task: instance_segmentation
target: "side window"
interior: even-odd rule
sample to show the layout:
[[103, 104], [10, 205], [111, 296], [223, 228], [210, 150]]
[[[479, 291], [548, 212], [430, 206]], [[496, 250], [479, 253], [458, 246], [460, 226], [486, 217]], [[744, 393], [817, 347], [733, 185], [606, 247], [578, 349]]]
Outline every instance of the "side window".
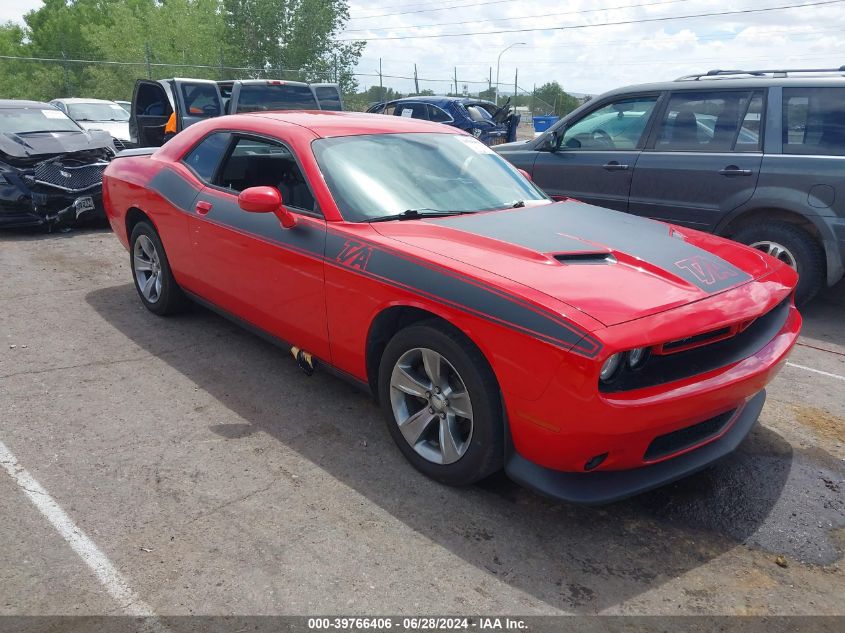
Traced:
[[[676, 93], [671, 96], [659, 127], [655, 149], [666, 151], [701, 151], [720, 152], [731, 151], [741, 122], [746, 123], [752, 93], [746, 92], [714, 91], [685, 91]], [[759, 120], [760, 102], [757, 115], [759, 126]], [[748, 136], [744, 136], [746, 142], [751, 140]]]
[[391, 104], [386, 106], [381, 109], [380, 113], [386, 115], [393, 115], [397, 114], [396, 112], [397, 104]]
[[265, 140], [246, 137], [240, 137], [222, 167], [217, 184], [234, 192], [240, 192], [247, 188], [258, 186], [271, 186], [279, 189], [284, 205], [312, 212], [317, 210], [313, 195], [291, 151], [283, 145]]
[[800, 154], [845, 155], [845, 88], [783, 88], [783, 154]]
[[404, 117], [427, 120], [429, 119], [427, 104], [421, 103], [401, 103], [396, 105], [396, 109], [394, 114]]
[[570, 150], [598, 150], [635, 149], [639, 144], [657, 100], [657, 95], [624, 99], [609, 104], [591, 112], [565, 129], [561, 142], [561, 147]]
[[182, 159], [182, 162], [192, 169], [201, 179], [207, 182], [212, 182], [216, 169], [230, 142], [231, 133], [214, 133], [204, 139]]
[[750, 102], [742, 121], [734, 146], [734, 151], [761, 151], [763, 110], [763, 96], [759, 93], [755, 93]]
[[434, 105], [429, 104], [429, 118], [431, 121], [443, 123], [450, 123], [454, 120], [446, 111], [439, 107]]
[[342, 107], [340, 94], [338, 88], [334, 86], [316, 86], [314, 89], [319, 105], [322, 110], [337, 111], [342, 111]]
[[182, 83], [181, 88], [186, 108], [186, 114], [191, 116], [208, 117], [220, 116], [220, 105], [217, 86], [210, 84], [196, 84]]

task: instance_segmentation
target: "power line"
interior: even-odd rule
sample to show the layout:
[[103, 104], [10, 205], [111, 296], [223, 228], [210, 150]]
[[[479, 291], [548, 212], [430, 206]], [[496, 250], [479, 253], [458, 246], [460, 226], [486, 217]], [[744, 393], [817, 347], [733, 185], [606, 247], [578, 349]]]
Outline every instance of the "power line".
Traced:
[[[692, 1], [690, 0], [662, 0], [658, 1], [599, 8], [554, 13], [538, 14], [518, 17], [498, 18], [487, 18], [486, 22], [498, 22], [550, 17], [555, 17], [625, 9], [673, 4]], [[347, 29], [342, 32], [346, 33], [360, 32], [406, 30], [426, 27], [459, 25], [477, 23], [478, 19], [453, 22], [418, 24], [408, 26]]]
[[661, 17], [635, 19], [595, 24], [586, 24], [552, 27], [545, 27], [510, 29], [491, 31], [473, 31], [458, 33], [418, 35], [340, 39], [335, 42], [358, 41], [372, 42], [377, 41], [393, 41], [417, 39], [428, 39], [516, 33], [522, 33], [548, 31], [561, 31], [625, 25], [662, 22], [687, 19], [761, 13], [798, 8], [838, 4], [845, 0], [822, 0], [814, 2], [785, 5], [775, 7], [744, 9]]

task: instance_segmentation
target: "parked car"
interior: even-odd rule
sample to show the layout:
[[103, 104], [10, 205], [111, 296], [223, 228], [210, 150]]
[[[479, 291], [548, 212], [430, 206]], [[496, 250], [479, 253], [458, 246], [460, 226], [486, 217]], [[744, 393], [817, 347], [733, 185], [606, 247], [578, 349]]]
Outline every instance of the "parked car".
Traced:
[[76, 98], [53, 99], [50, 103], [61, 110], [86, 130], [106, 130], [112, 137], [114, 146], [118, 151], [131, 146], [129, 130], [129, 114], [118, 103], [107, 100]]
[[157, 150], [130, 150], [112, 161], [104, 176], [108, 216], [114, 232], [129, 251], [132, 275], [141, 303], [159, 316], [177, 312], [188, 296], [287, 346], [308, 373], [321, 365], [370, 388], [379, 398], [389, 431], [406, 458], [423, 473], [450, 485], [470, 484], [503, 467], [517, 481], [558, 498], [582, 502], [604, 502], [642, 491], [694, 472], [736, 448], [756, 421], [765, 397], [764, 387], [784, 364], [802, 322], [792, 300], [797, 274], [783, 262], [725, 239], [576, 202], [555, 203], [488, 147], [455, 128], [409, 118], [347, 113], [272, 112], [205, 120], [190, 127]]
[[165, 127], [171, 115], [175, 112], [176, 133], [201, 120], [227, 114], [259, 111], [300, 109], [337, 111], [343, 108], [339, 84], [310, 84], [299, 82], [276, 80], [233, 80], [216, 82], [208, 80], [175, 78], [162, 80], [138, 80], [135, 85], [129, 123], [131, 138], [136, 145], [143, 147], [163, 145], [165, 138]]
[[845, 273], [845, 80], [842, 68], [831, 71], [717, 71], [684, 77], [677, 81], [620, 88], [593, 99], [534, 140], [496, 148], [507, 160], [528, 172], [536, 183], [553, 197], [573, 197], [589, 203], [670, 222], [732, 238], [781, 259], [799, 272], [798, 303], [809, 301], [824, 285], [834, 285]]
[[515, 141], [520, 117], [510, 106], [510, 99], [502, 106], [497, 106], [493, 102], [463, 97], [423, 96], [415, 96], [375, 104], [369, 107], [367, 112], [421, 119], [446, 124], [468, 132], [489, 146]]
[[31, 101], [0, 100], [0, 227], [41, 226], [50, 227], [71, 224], [77, 221], [103, 217], [101, 198], [101, 179], [103, 170], [114, 153], [110, 134], [104, 131], [83, 129], [65, 114], [49, 104]]

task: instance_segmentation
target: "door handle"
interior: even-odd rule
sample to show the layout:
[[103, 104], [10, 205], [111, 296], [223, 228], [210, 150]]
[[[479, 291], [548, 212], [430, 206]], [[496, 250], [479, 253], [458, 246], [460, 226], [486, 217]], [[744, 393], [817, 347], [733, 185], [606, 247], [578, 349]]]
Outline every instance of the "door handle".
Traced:
[[198, 201], [195, 205], [195, 210], [198, 215], [205, 216], [211, 211], [213, 204], [207, 201]]
[[752, 175], [752, 169], [742, 169], [734, 165], [731, 165], [727, 167], [719, 170], [718, 173], [725, 176], [748, 176]]
[[608, 171], [621, 171], [629, 169], [629, 165], [625, 164], [621, 164], [617, 161], [611, 161], [603, 165], [603, 168]]

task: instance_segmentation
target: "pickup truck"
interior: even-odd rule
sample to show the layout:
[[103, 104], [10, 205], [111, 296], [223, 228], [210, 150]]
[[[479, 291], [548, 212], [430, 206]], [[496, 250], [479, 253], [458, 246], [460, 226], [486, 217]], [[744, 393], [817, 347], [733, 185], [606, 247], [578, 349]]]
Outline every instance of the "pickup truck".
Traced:
[[173, 78], [158, 80], [138, 80], [134, 88], [129, 123], [131, 142], [140, 147], [156, 147], [164, 144], [165, 126], [172, 113], [176, 113], [176, 132], [180, 131], [201, 120], [222, 115], [258, 111], [291, 110], [323, 110], [342, 111], [343, 107], [339, 84], [311, 84], [300, 82], [277, 80], [237, 80], [219, 81], [185, 78]]

